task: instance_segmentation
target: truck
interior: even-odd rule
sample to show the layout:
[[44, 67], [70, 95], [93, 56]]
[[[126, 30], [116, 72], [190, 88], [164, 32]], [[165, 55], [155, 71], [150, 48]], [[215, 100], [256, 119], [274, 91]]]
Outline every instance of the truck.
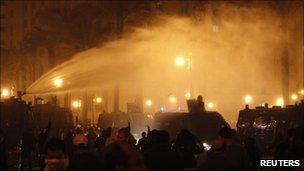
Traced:
[[302, 99], [302, 102], [298, 104], [293, 105], [289, 105], [285, 107], [275, 106], [268, 108], [268, 105], [264, 106], [259, 106], [253, 109], [247, 108], [240, 110], [237, 123], [237, 133], [242, 141], [246, 138], [253, 138], [256, 142], [262, 153], [267, 153], [271, 151], [275, 145], [282, 141], [287, 139], [288, 136], [287, 133], [289, 129], [295, 129], [303, 131], [304, 121], [304, 103]]

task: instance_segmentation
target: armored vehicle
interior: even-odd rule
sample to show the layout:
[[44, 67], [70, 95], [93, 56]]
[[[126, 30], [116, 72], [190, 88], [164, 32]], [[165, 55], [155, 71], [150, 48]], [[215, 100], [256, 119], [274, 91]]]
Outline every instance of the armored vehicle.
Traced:
[[160, 112], [155, 114], [154, 117], [153, 127], [157, 129], [163, 129], [169, 132], [173, 139], [181, 129], [186, 128], [197, 137], [203, 140], [210, 140], [216, 137], [221, 127], [227, 126], [227, 123], [222, 116], [222, 115], [217, 112], [213, 111], [207, 111], [203, 108], [202, 110], [196, 106], [195, 100], [187, 100], [188, 108], [188, 112]]
[[247, 108], [240, 111], [237, 123], [237, 132], [239, 136], [243, 139], [249, 137], [254, 138], [262, 152], [266, 152], [270, 150], [274, 145], [283, 140], [287, 138], [287, 131], [292, 128], [296, 128], [296, 129], [300, 128], [304, 126], [304, 104], [302, 100], [302, 103], [295, 105], [290, 105], [283, 108], [278, 106], [274, 106], [271, 108], [261, 106], [254, 109]]

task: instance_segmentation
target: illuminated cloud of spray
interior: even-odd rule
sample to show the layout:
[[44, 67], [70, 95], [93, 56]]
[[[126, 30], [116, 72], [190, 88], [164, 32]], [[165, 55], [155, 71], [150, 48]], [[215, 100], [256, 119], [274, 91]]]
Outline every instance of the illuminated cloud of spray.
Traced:
[[[143, 97], [154, 100], [158, 107], [166, 103], [168, 96], [175, 95], [179, 99], [176, 105], [185, 107], [184, 96], [188, 89], [191, 82], [195, 95], [202, 94], [205, 100], [216, 103], [216, 109], [222, 113], [227, 120], [234, 119], [238, 110], [243, 107], [243, 99], [246, 94], [253, 95], [253, 103], [257, 105], [267, 101], [271, 104], [277, 96], [282, 96], [281, 59], [286, 39], [282, 30], [282, 19], [278, 13], [266, 7], [241, 7], [226, 4], [215, 7], [218, 11], [216, 18], [208, 9], [204, 14], [197, 14], [196, 19], [171, 16], [158, 16], [154, 17], [155, 24], [149, 28], [136, 28], [134, 32], [117, 41], [111, 42], [101, 47], [97, 47], [77, 54], [70, 60], [56, 67], [32, 84], [27, 91], [31, 93], [51, 93], [58, 91], [92, 89], [108, 89], [117, 85], [121, 88], [122, 106], [128, 101], [132, 101], [139, 90], [143, 92]], [[175, 66], [175, 58], [180, 55], [186, 57], [191, 53], [192, 59], [192, 70], [190, 75], [186, 68]], [[63, 86], [58, 89], [53, 85], [53, 80], [58, 77], [63, 80]]]

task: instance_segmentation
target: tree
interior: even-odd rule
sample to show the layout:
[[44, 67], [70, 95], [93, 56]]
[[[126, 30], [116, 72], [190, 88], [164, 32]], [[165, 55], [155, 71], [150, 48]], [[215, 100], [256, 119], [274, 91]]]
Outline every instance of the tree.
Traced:
[[38, 47], [44, 46], [48, 49], [52, 63], [56, 65], [55, 58], [62, 57], [54, 54], [59, 44], [64, 44], [68, 46], [75, 52], [82, 51], [99, 45], [109, 40], [113, 40], [113, 37], [119, 37], [124, 32], [124, 28], [126, 23], [130, 26], [137, 26], [149, 21], [151, 14], [151, 4], [146, 2], [130, 1], [132, 2], [118, 1], [102, 1], [100, 2], [78, 3], [72, 6], [65, 5], [57, 6], [52, 6], [42, 10], [37, 13], [38, 24], [32, 32], [25, 39], [26, 48], [31, 51]]
[[121, 35], [124, 31], [125, 24], [127, 23], [132, 26], [136, 26], [141, 25], [148, 22], [151, 18], [152, 14], [152, 3], [154, 2], [148, 1], [119, 1], [115, 0], [110, 2], [108, 1], [101, 1], [99, 5], [105, 9], [106, 9], [106, 13], [115, 18], [115, 30], [117, 37], [120, 37]]

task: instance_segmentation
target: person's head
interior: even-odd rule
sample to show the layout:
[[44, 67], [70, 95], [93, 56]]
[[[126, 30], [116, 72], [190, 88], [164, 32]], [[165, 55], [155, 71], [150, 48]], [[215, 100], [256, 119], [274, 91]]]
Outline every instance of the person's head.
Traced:
[[199, 102], [202, 102], [203, 100], [203, 98], [200, 94], [197, 98], [198, 103]]
[[224, 139], [233, 139], [234, 137], [234, 133], [232, 129], [228, 127], [225, 127], [221, 128], [219, 132], [219, 136]]
[[151, 133], [151, 138], [150, 136], [151, 141], [154, 145], [161, 144], [168, 144], [170, 139], [170, 136], [168, 132], [163, 130], [152, 130]]
[[126, 128], [122, 128], [119, 130], [118, 131], [117, 135], [116, 140], [121, 141], [127, 142], [127, 143], [135, 145], [136, 144], [136, 140], [132, 134], [131, 135], [130, 129]]
[[126, 140], [129, 133], [130, 135], [130, 133], [127, 129], [123, 128], [122, 128], [118, 130], [117, 135], [117, 140]]
[[118, 170], [133, 171], [145, 171], [147, 170], [144, 164], [144, 162], [143, 158], [139, 152], [132, 146], [125, 142], [121, 141], [115, 141], [117, 142], [113, 143], [106, 148], [103, 158], [105, 170], [112, 171]]
[[74, 136], [73, 139], [73, 143], [75, 150], [87, 150], [88, 146], [88, 138], [83, 134], [78, 134]]
[[159, 138], [159, 142], [165, 144], [169, 143], [170, 137], [170, 136], [168, 132], [164, 130], [160, 130], [158, 134]]
[[184, 128], [180, 130], [182, 131], [179, 132], [179, 136], [180, 135], [188, 137], [192, 134], [191, 133], [188, 129]]
[[64, 141], [61, 140], [56, 138], [52, 138], [46, 143], [45, 152], [46, 150], [45, 157], [45, 163], [47, 168], [51, 171], [64, 171], [67, 169], [69, 162]]
[[142, 132], [142, 134], [141, 134], [144, 139], [146, 136], [146, 132]]

